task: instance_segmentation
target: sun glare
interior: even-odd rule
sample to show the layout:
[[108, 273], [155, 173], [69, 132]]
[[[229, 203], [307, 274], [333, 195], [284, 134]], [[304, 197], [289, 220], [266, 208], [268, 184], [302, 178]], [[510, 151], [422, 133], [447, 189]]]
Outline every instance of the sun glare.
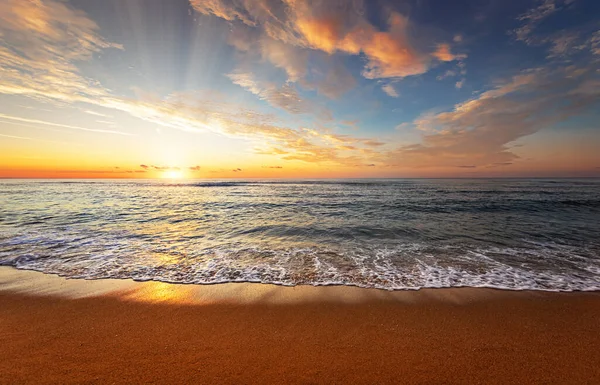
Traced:
[[181, 171], [175, 170], [168, 170], [163, 173], [162, 177], [166, 179], [179, 179], [183, 178], [183, 174]]

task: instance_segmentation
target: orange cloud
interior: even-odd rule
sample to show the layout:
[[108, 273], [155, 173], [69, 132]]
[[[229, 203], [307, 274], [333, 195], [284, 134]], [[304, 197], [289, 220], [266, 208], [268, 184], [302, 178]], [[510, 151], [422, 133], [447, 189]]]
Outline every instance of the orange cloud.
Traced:
[[444, 62], [448, 62], [453, 61], [459, 59], [465, 58], [465, 55], [455, 55], [451, 53], [450, 46], [447, 44], [439, 44], [437, 47], [436, 51], [433, 52], [432, 55], [439, 60]]
[[208, 15], [212, 15], [231, 21], [239, 20], [249, 28], [255, 35], [251, 38], [246, 34], [235, 33], [232, 43], [235, 47], [250, 53], [250, 39], [262, 41], [261, 50], [263, 57], [277, 67], [285, 69], [291, 81], [299, 81], [305, 74], [308, 63], [304, 49], [320, 51], [331, 55], [337, 52], [354, 55], [364, 54], [368, 60], [362, 75], [369, 79], [403, 77], [425, 73], [429, 69], [431, 58], [437, 58], [444, 61], [457, 60], [465, 55], [451, 55], [449, 45], [441, 45], [436, 52], [430, 54], [419, 49], [410, 41], [408, 33], [409, 23], [408, 19], [400, 13], [394, 12], [390, 15], [388, 22], [388, 31], [380, 31], [365, 18], [362, 2], [312, 1], [306, 0], [241, 0], [237, 1], [223, 0], [192, 0], [191, 3], [198, 12]]
[[389, 32], [379, 31], [365, 20], [360, 20], [351, 28], [345, 27], [343, 17], [348, 15], [341, 14], [311, 19], [302, 14], [296, 13], [295, 26], [305, 39], [308, 46], [331, 54], [338, 51], [356, 55], [364, 53], [369, 60], [362, 75], [369, 79], [395, 77], [402, 77], [424, 73], [427, 69], [427, 57], [416, 50], [410, 42], [407, 35], [408, 21], [403, 15], [393, 12], [389, 19]]
[[334, 53], [338, 48], [339, 43], [342, 39], [341, 33], [342, 25], [341, 21], [335, 17], [329, 17], [318, 20], [314, 19], [300, 19], [295, 22], [298, 29], [305, 38], [310, 46], [328, 53]]

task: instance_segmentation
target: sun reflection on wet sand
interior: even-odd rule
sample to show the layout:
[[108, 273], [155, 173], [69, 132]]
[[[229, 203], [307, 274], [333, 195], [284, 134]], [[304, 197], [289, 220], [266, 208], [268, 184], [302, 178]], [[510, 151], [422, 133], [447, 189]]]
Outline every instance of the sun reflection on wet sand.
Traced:
[[19, 270], [9, 267], [0, 267], [0, 292], [9, 292], [40, 296], [49, 296], [76, 299], [90, 297], [116, 297], [124, 301], [186, 305], [239, 304], [261, 304], [284, 305], [320, 302], [354, 304], [375, 301], [390, 301], [407, 304], [432, 301], [456, 304], [462, 304], [485, 300], [491, 298], [524, 296], [533, 297], [543, 297], [549, 293], [526, 291], [517, 292], [480, 288], [426, 289], [416, 291], [390, 291], [343, 286], [305, 286], [289, 287], [252, 283], [230, 283], [210, 285], [175, 284], [151, 281], [147, 282], [137, 282], [130, 280], [118, 280], [112, 279], [96, 280], [67, 279], [54, 275], [49, 275], [38, 272]]

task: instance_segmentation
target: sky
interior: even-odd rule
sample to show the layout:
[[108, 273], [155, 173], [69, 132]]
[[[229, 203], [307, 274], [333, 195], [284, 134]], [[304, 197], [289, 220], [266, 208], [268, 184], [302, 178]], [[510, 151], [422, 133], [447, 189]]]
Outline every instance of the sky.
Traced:
[[0, 0], [0, 177], [21, 178], [285, 178], [532, 177], [600, 177], [600, 2], [593, 0], [399, 0]]

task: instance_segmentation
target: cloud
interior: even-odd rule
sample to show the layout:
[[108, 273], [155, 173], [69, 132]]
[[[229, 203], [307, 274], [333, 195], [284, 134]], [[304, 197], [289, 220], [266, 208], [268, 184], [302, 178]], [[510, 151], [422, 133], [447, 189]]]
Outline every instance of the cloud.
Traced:
[[393, 86], [394, 85], [388, 84], [384, 84], [386, 85], [382, 86], [382, 91], [388, 95], [388, 96], [396, 98], [399, 97], [399, 94]]
[[[180, 171], [181, 169], [180, 167], [168, 166], [159, 166], [153, 165], [149, 166], [144, 164], [139, 165], [141, 166], [139, 167], [143, 169], [138, 172], [148, 171], [146, 170], [165, 171]], [[202, 168], [199, 166], [190, 166], [185, 168], [189, 169], [187, 170], [194, 171], [198, 171]]]
[[441, 75], [439, 75], [435, 78], [438, 80], [442, 80], [449, 77], [453, 77], [458, 75], [458, 72], [454, 70], [447, 70], [446, 72]]
[[18, 136], [12, 135], [0, 134], [1, 137], [4, 137], [14, 139], [29, 140], [33, 140], [33, 138], [28, 137]]
[[549, 50], [549, 57], [557, 57], [564, 56], [568, 54], [574, 49], [577, 42], [579, 38], [579, 33], [572, 31], [567, 32], [563, 31], [549, 38], [544, 40], [552, 44]]
[[521, 26], [513, 30], [512, 32], [517, 40], [527, 42], [531, 42], [531, 35], [535, 28], [545, 19], [560, 9], [560, 3], [567, 0], [538, 0], [536, 7], [530, 9], [517, 17], [517, 20], [521, 22]]
[[322, 52], [331, 55], [338, 53], [354, 55], [364, 55], [366, 62], [362, 74], [366, 78], [371, 79], [403, 77], [425, 73], [429, 69], [432, 58], [445, 61], [453, 61], [465, 55], [452, 55], [447, 44], [441, 45], [436, 52], [429, 53], [417, 48], [411, 40], [409, 32], [410, 23], [407, 17], [397, 12], [391, 12], [388, 17], [386, 30], [382, 30], [373, 25], [365, 16], [365, 4], [359, 0], [351, 2], [333, 0], [329, 1], [261, 0], [190, 0], [196, 11], [206, 15], [212, 15], [234, 23], [238, 22], [242, 31], [250, 30], [250, 33], [234, 33], [231, 43], [238, 49], [245, 52], [253, 52], [251, 39], [260, 42], [262, 57], [277, 67], [285, 70], [290, 81], [295, 82], [304, 79], [308, 67], [307, 50]]
[[[210, 132], [248, 140], [255, 145], [256, 151], [282, 159], [351, 166], [359, 161], [381, 162], [384, 143], [368, 138], [334, 135], [325, 126], [318, 132], [310, 133], [302, 129], [293, 129], [280, 124], [274, 116], [253, 111], [228, 100], [224, 101], [215, 95], [190, 92], [174, 93], [161, 97], [135, 88], [135, 98], [116, 95], [100, 83], [84, 77], [77, 66], [105, 50], [122, 49], [118, 44], [108, 42], [98, 34], [98, 26], [81, 11], [71, 8], [68, 3], [54, 0], [40, 1], [0, 0], [0, 32], [4, 43], [0, 48], [0, 94], [23, 96], [58, 105], [84, 105], [85, 111], [94, 111], [91, 107], [96, 106], [104, 109], [123, 112], [147, 122], [191, 133]], [[243, 20], [242, 26], [253, 26], [253, 20], [268, 20], [261, 24], [260, 40], [248, 44], [263, 44], [265, 48], [264, 59], [281, 66], [289, 78], [297, 78], [299, 85], [335, 96], [344, 90], [344, 85], [334, 85], [339, 81], [351, 83], [355, 80], [326, 70], [311, 79], [307, 76], [302, 50], [311, 50], [304, 38], [288, 28], [289, 16], [286, 9], [253, 7], [252, 15], [243, 12], [231, 13], [231, 8], [217, 8], [218, 2], [208, 1], [203, 3], [211, 12], [233, 20]], [[316, 112], [329, 119], [328, 110], [302, 98], [293, 84], [278, 86], [251, 78], [238, 77], [233, 79], [269, 103], [297, 114]], [[4, 119], [32, 124], [108, 134], [128, 135], [116, 130], [102, 130], [11, 116], [0, 115]], [[148, 166], [140, 170], [166, 170], [168, 166]], [[342, 63], [336, 59], [331, 58], [329, 70]], [[320, 86], [328, 81], [333, 84], [329, 88]], [[326, 56], [321, 50], [315, 53]], [[295, 53], [293, 60], [287, 60]]]
[[[332, 99], [337, 99], [356, 86], [356, 81], [339, 58], [326, 55], [319, 55], [303, 46], [292, 45], [274, 38], [263, 32], [248, 27], [244, 25], [238, 25], [232, 30], [228, 40], [231, 45], [245, 54], [246, 62], [251, 58], [258, 59], [262, 62], [268, 62], [286, 73], [288, 82], [297, 83], [306, 89], [315, 90], [320, 94]], [[309, 54], [312, 54], [314, 60], [311, 67], [309, 77]], [[320, 66], [315, 64], [318, 60]]]
[[463, 87], [466, 80], [464, 78], [459, 81], [455, 83], [455, 88], [460, 89]]
[[557, 17], [558, 13], [564, 10], [568, 10], [575, 0], [540, 0], [535, 7], [518, 16], [517, 20], [521, 22], [521, 26], [508, 32], [517, 40], [531, 46], [548, 46], [548, 59], [554, 59], [569, 60], [571, 56], [582, 53], [590, 53], [593, 55], [600, 55], [600, 30], [597, 30], [599, 23], [583, 23], [576, 26], [558, 30], [554, 29], [553, 32], [544, 32], [545, 29], [539, 28], [542, 32], [536, 31], [539, 25], [552, 16]]
[[119, 131], [112, 130], [98, 129], [92, 129], [83, 127], [64, 124], [56, 123], [34, 119], [31, 119], [13, 116], [0, 113], [0, 118], [20, 122], [56, 127], [82, 131], [93, 132], [97, 133], [114, 134], [121, 135], [130, 136], [131, 134]]
[[509, 32], [511, 33], [517, 41], [521, 41], [530, 45], [535, 45], [548, 43], [552, 43], [551, 55], [559, 55], [566, 52], [568, 46], [578, 37], [570, 31], [560, 31], [549, 37], [540, 37], [535, 35], [534, 32], [542, 22], [572, 4], [576, 0], [536, 0], [537, 5], [517, 17], [517, 21], [521, 23], [519, 27]]
[[96, 116], [105, 117], [111, 117], [111, 116], [101, 113], [90, 110], [84, 110], [85, 113]]
[[242, 169], [238, 168], [231, 170], [234, 172], [242, 172]]
[[427, 71], [427, 58], [416, 49], [409, 41], [407, 32], [408, 28], [408, 19], [398, 13], [392, 13], [389, 19], [389, 31], [385, 32], [378, 31], [369, 24], [363, 24], [348, 32], [339, 43], [339, 50], [348, 53], [356, 55], [363, 53], [369, 59], [362, 74], [366, 78], [371, 79], [395, 77], [403, 77], [421, 74]]
[[313, 68], [312, 73], [312, 80], [308, 80], [306, 79], [301, 83], [304, 88], [310, 89], [314, 89], [319, 93], [331, 99], [338, 99], [356, 86], [356, 80], [342, 63], [341, 60], [335, 57], [326, 57], [321, 60], [327, 62], [327, 69], [323, 71]]
[[462, 54], [456, 55], [451, 53], [450, 45], [446, 44], [439, 44], [436, 49], [432, 54], [434, 57], [440, 61], [447, 62], [453, 61], [466, 58], [466, 55]]
[[144, 164], [140, 164], [140, 168], [144, 169], [135, 172], [144, 172], [149, 170], [162, 171], [167, 171], [171, 170], [176, 171], [180, 171], [181, 169], [180, 167], [164, 166], [159, 166], [153, 165], [149, 166]]
[[120, 45], [108, 42], [97, 34], [98, 26], [82, 12], [74, 10], [62, 1], [51, 0], [41, 1], [2, 0], [0, 4], [0, 33], [3, 43], [0, 47], [0, 79], [0, 93], [21, 95], [46, 100], [69, 102], [84, 101], [105, 92], [98, 84], [81, 76], [74, 62], [90, 60], [95, 53], [105, 49], [123, 49]]
[[246, 89], [275, 107], [279, 107], [292, 114], [314, 114], [320, 118], [328, 120], [332, 119], [332, 115], [330, 111], [312, 101], [305, 99], [299, 95], [296, 89], [292, 86], [288, 84], [278, 87], [273, 84], [257, 81], [252, 73], [246, 73], [238, 72], [227, 75], [234, 83]]
[[418, 167], [436, 167], [452, 164], [469, 164], [475, 166], [486, 166], [512, 163], [518, 159], [517, 155], [510, 151], [509, 144], [521, 138], [580, 114], [600, 102], [600, 84], [594, 68], [569, 66], [561, 68], [537, 68], [524, 71], [503, 84], [483, 93], [478, 97], [456, 105], [452, 111], [426, 115], [415, 121], [414, 125], [425, 132], [422, 143], [404, 146], [391, 153], [387, 163]]
[[95, 169], [87, 170], [83, 169], [75, 170], [53, 170], [53, 172], [64, 174], [77, 174], [81, 175], [92, 174], [127, 174], [146, 173], [146, 170], [124, 170], [119, 167], [115, 167], [112, 169]]
[[599, 55], [600, 57], [600, 29], [592, 34], [586, 43], [590, 48], [590, 51], [595, 55]]

